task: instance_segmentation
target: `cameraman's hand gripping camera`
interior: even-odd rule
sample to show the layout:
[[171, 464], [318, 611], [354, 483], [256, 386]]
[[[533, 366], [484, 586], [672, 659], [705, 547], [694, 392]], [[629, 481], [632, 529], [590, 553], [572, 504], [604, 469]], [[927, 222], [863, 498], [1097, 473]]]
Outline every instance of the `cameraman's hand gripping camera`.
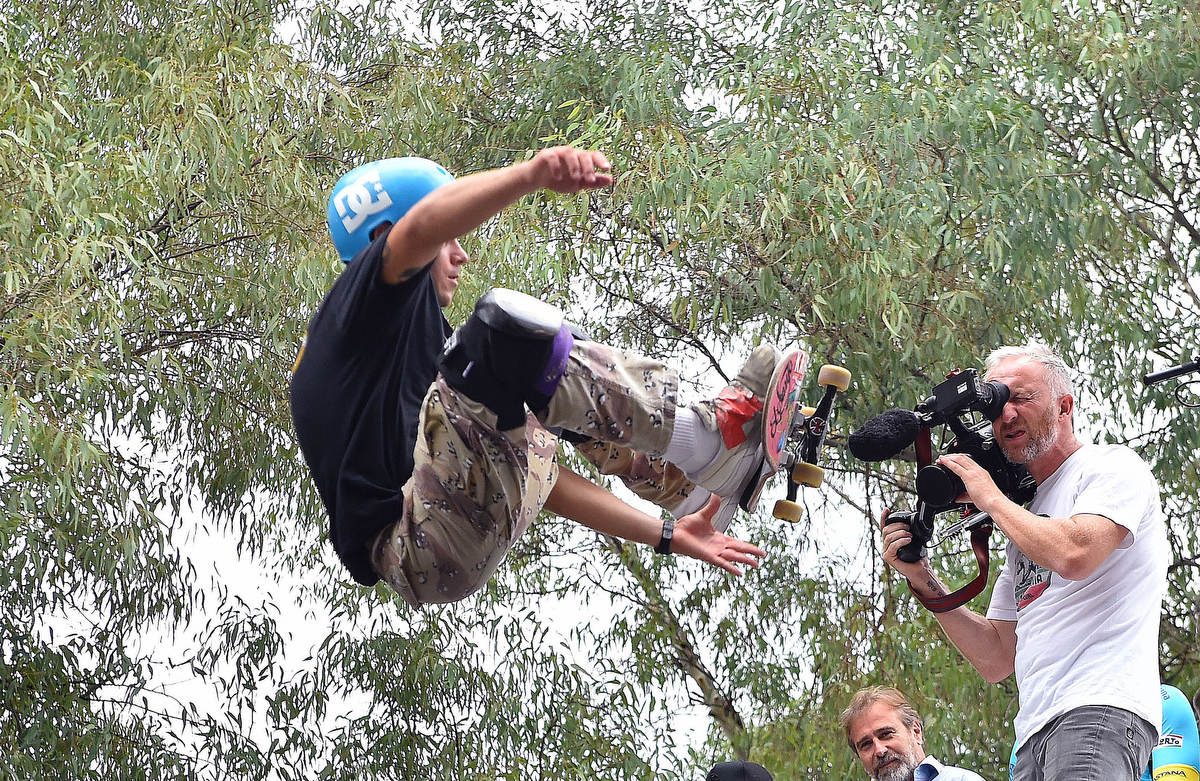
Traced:
[[914, 511], [888, 513], [888, 521], [903, 521], [910, 526], [913, 541], [899, 550], [899, 559], [914, 563], [924, 556], [933, 537], [935, 515], [957, 509], [961, 516], [941, 533], [939, 541], [966, 529], [972, 531], [972, 543], [980, 568], [980, 575], [964, 588], [925, 606], [936, 612], [953, 609], [977, 595], [987, 583], [987, 537], [991, 530], [991, 517], [968, 504], [955, 501], [966, 491], [962, 480], [946, 467], [934, 463], [930, 429], [943, 424], [954, 436], [943, 452], [965, 454], [986, 470], [1002, 493], [1021, 506], [1032, 500], [1037, 485], [1024, 466], [1012, 464], [1004, 457], [993, 434], [991, 421], [999, 417], [1011, 393], [1005, 384], [994, 381], [980, 381], [974, 368], [952, 374], [933, 389], [933, 394], [912, 411], [894, 408], [868, 421], [848, 438], [849, 449], [854, 456], [864, 461], [881, 461], [896, 457], [910, 445], [915, 445], [918, 465], [916, 484], [919, 501]]

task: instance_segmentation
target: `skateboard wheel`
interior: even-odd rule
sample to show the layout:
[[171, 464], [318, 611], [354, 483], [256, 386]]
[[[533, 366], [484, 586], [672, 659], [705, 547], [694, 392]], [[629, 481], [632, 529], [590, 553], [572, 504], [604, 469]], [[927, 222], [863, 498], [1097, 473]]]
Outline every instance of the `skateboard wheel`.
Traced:
[[804, 486], [815, 488], [820, 487], [823, 481], [824, 469], [814, 464], [801, 461], [794, 466], [791, 474], [793, 482], [797, 483]]
[[803, 515], [803, 507], [795, 502], [784, 500], [778, 500], [773, 509], [773, 515], [775, 518], [793, 523], [797, 523]]
[[800, 407], [799, 413], [802, 417], [807, 418], [811, 417], [816, 411], [815, 407], [808, 406]]
[[851, 372], [844, 368], [839, 366], [826, 364], [821, 367], [818, 374], [818, 384], [822, 386], [830, 386], [834, 387], [841, 392], [845, 392], [848, 388], [852, 377]]

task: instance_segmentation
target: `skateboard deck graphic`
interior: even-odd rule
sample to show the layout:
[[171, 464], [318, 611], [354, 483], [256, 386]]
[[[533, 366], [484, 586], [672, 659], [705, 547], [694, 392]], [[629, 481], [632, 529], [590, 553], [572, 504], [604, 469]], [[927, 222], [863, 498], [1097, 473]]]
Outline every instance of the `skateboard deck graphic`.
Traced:
[[777, 365], [767, 389], [763, 410], [762, 433], [765, 463], [756, 484], [744, 499], [743, 508], [752, 512], [765, 485], [777, 471], [786, 471], [788, 483], [787, 499], [777, 501], [772, 514], [778, 519], [797, 522], [804, 510], [796, 501], [800, 486], [819, 487], [823, 480], [824, 471], [817, 463], [832, 421], [836, 395], [848, 389], [852, 375], [845, 368], [823, 364], [818, 375], [818, 384], [824, 388], [824, 394], [816, 407], [802, 407], [799, 399], [808, 364], [808, 354], [798, 349], [786, 353]]
[[777, 365], [768, 386], [764, 405], [762, 430], [764, 454], [772, 471], [778, 470], [784, 450], [787, 444], [793, 418], [798, 406], [799, 392], [807, 371], [808, 356], [805, 351], [796, 349], [786, 354]]

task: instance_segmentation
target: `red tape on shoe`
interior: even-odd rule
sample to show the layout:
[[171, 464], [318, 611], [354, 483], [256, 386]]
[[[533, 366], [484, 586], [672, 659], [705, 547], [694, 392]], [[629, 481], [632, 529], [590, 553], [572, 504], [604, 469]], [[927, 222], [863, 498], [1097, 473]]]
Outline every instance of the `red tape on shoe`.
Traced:
[[749, 390], [728, 384], [718, 395], [716, 401], [716, 416], [719, 430], [726, 448], [730, 449], [744, 443], [747, 439], [743, 426], [763, 409], [763, 402], [755, 397]]

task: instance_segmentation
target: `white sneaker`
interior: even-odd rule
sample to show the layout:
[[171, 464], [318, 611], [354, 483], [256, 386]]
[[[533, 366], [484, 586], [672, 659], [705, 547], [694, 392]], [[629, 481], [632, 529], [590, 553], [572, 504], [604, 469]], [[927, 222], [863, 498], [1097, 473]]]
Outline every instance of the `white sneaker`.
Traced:
[[720, 434], [723, 447], [711, 463], [689, 478], [723, 499], [713, 523], [721, 531], [727, 528], [744, 494], [756, 485], [765, 466], [762, 444], [761, 417], [767, 385], [780, 358], [780, 353], [773, 345], [763, 344], [754, 349], [732, 382], [723, 389], [716, 398], [691, 405], [705, 428]]

